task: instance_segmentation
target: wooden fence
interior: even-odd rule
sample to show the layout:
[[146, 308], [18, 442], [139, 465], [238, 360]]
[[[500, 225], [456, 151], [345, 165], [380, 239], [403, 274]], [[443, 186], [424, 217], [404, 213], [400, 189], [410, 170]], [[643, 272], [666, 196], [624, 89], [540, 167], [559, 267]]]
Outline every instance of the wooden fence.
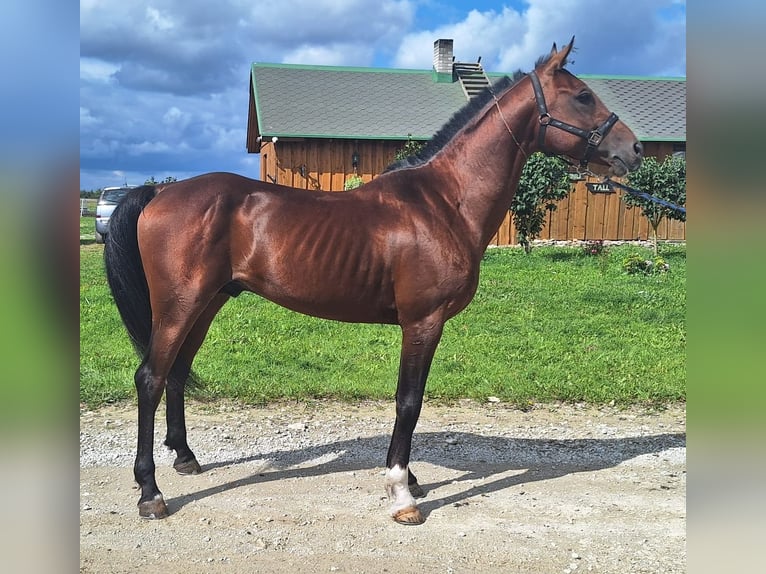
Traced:
[[[549, 213], [544, 227], [538, 240], [645, 240], [651, 238], [652, 231], [647, 219], [638, 207], [628, 208], [623, 199], [623, 192], [619, 191], [612, 193], [592, 193], [585, 184], [597, 179], [588, 180], [577, 182], [572, 192], [564, 199], [556, 203], [557, 208]], [[686, 223], [664, 218], [658, 229], [658, 238], [662, 240], [685, 240]], [[517, 243], [515, 227], [510, 212], [506, 217], [491, 241], [491, 245], [512, 245]]]

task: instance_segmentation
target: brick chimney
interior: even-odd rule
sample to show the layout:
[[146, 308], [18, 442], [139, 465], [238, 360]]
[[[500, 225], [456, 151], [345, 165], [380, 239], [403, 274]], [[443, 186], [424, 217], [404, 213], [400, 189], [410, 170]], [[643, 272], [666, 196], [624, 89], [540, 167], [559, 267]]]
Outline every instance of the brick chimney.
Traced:
[[453, 74], [453, 39], [439, 39], [434, 42], [433, 69], [435, 82], [440, 83], [450, 83], [454, 81]]

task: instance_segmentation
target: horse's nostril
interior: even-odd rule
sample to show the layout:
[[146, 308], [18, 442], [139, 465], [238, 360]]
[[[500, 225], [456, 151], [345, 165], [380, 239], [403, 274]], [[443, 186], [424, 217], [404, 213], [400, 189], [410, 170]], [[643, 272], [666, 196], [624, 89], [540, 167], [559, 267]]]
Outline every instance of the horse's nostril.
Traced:
[[635, 153], [639, 156], [643, 156], [643, 148], [642, 144], [638, 141], [636, 141], [634, 145], [634, 149]]

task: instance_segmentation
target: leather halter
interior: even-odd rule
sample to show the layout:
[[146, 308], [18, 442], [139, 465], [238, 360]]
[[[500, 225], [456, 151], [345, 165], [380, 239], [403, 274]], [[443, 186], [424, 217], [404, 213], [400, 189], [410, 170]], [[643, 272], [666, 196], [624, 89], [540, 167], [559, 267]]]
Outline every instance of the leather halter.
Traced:
[[586, 167], [592, 155], [612, 128], [618, 119], [617, 115], [613, 113], [596, 129], [589, 131], [566, 123], [551, 117], [548, 112], [541, 84], [535, 72], [529, 72], [529, 76], [532, 84], [539, 113], [540, 129], [538, 133], [538, 146], [541, 151], [549, 155], [544, 146], [547, 127], [551, 126], [573, 134], [587, 140], [587, 146], [584, 154], [580, 161], [580, 167]]

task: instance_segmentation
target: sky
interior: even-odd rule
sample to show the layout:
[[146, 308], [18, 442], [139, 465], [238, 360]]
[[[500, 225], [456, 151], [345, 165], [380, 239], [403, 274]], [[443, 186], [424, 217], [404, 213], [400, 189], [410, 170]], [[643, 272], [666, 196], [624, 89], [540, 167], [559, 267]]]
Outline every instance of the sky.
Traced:
[[474, 61], [480, 56], [487, 72], [529, 71], [538, 57], [549, 52], [554, 41], [560, 46], [576, 36], [575, 51], [568, 67], [573, 73], [654, 76], [686, 76], [686, 0], [475, 0], [471, 2], [456, 0], [184, 0], [82, 0], [80, 8], [80, 188], [87, 190], [122, 184], [139, 185], [152, 176], [157, 182], [167, 177], [184, 178], [213, 171], [230, 171], [254, 178], [259, 177], [259, 156], [245, 151], [250, 66], [252, 62], [419, 69], [431, 69], [434, 40], [453, 38], [456, 60]]

